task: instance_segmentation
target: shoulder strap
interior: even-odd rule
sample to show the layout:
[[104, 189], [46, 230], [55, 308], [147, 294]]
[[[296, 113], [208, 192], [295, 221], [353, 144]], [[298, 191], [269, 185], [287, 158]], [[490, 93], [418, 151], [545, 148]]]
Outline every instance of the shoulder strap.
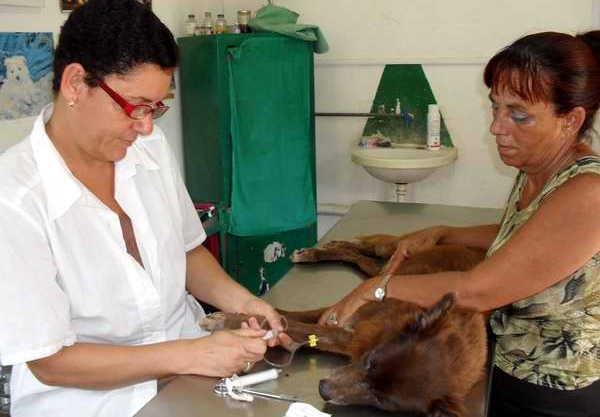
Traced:
[[600, 175], [600, 156], [596, 155], [590, 155], [577, 160], [571, 165], [567, 167], [555, 175], [545, 186], [540, 200], [540, 204], [554, 191], [563, 184], [573, 177], [578, 176], [576, 175], [591, 173]]

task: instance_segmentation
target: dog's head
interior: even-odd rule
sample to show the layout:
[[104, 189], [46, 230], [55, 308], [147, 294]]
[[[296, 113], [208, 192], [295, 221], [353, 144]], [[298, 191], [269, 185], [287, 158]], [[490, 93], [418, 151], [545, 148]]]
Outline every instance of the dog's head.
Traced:
[[462, 414], [461, 404], [453, 397], [452, 376], [454, 353], [448, 343], [448, 334], [444, 335], [446, 316], [456, 303], [453, 294], [448, 294], [430, 308], [419, 313], [401, 330], [362, 355], [361, 359], [343, 367], [335, 370], [329, 378], [320, 381], [319, 390], [322, 397], [331, 403], [343, 405], [357, 404], [370, 405], [389, 411], [419, 412], [438, 417], [447, 416], [457, 416]]
[[4, 59], [4, 64], [6, 68], [6, 79], [17, 82], [21, 82], [30, 79], [29, 71], [25, 57], [20, 55], [18, 56], [11, 56]]

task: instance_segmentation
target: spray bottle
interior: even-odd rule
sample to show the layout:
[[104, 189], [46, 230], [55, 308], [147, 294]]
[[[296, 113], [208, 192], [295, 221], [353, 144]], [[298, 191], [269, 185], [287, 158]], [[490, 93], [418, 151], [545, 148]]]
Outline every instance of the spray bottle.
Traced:
[[440, 115], [439, 108], [437, 104], [428, 104], [427, 127], [427, 150], [440, 150], [441, 146], [440, 141]]

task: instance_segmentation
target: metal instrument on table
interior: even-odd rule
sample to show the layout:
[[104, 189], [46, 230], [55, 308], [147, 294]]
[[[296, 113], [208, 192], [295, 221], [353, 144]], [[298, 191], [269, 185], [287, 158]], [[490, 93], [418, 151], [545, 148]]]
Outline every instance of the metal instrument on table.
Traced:
[[231, 378], [223, 378], [214, 386], [214, 392], [220, 396], [224, 396], [243, 401], [253, 401], [252, 396], [256, 396], [269, 399], [292, 402], [297, 402], [302, 400], [296, 396], [263, 391], [247, 388], [249, 386], [276, 379], [282, 371], [278, 369], [269, 369], [269, 370], [258, 372], [240, 377], [235, 375]]

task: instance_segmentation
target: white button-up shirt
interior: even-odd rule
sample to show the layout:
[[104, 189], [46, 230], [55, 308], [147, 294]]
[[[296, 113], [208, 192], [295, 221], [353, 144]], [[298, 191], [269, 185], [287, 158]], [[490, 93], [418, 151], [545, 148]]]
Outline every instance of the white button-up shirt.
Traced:
[[37, 119], [30, 135], [0, 156], [0, 354], [0, 364], [13, 366], [11, 381], [12, 416], [108, 417], [133, 415], [156, 394], [156, 380], [114, 390], [98, 391], [46, 386], [37, 380], [27, 367], [26, 362], [52, 355], [64, 347], [78, 342], [127, 345], [139, 345], [203, 335], [196, 323], [202, 313], [200, 305], [185, 290], [186, 252], [201, 244], [205, 238], [205, 233], [182, 181], [175, 161], [163, 133], [157, 126], [149, 136], [140, 136], [128, 150], [125, 158], [115, 164], [115, 198], [131, 219], [144, 268], [127, 253], [119, 218], [73, 176], [47, 135], [44, 126], [53, 111], [49, 105]]

